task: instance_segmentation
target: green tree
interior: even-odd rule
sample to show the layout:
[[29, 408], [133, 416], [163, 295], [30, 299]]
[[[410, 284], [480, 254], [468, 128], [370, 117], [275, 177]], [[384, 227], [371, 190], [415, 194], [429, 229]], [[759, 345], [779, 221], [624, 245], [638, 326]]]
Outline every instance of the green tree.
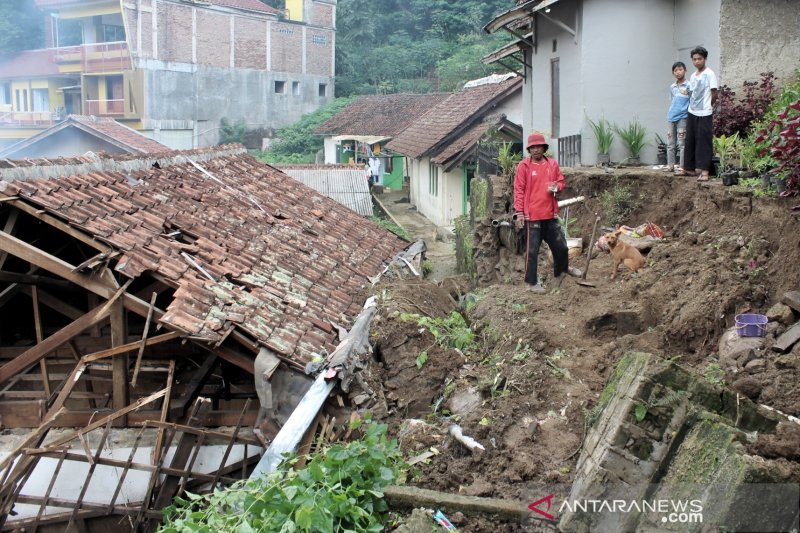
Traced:
[[42, 48], [44, 44], [44, 15], [36, 6], [32, 0], [1, 0], [0, 5], [0, 53], [14, 52], [31, 49]]
[[339, 98], [311, 113], [304, 115], [297, 123], [281, 128], [277, 131], [277, 142], [273, 143], [269, 150], [259, 153], [257, 157], [270, 164], [285, 163], [313, 163], [317, 152], [323, 148], [323, 137], [313, 132], [316, 128], [341, 110], [348, 104], [353, 101], [353, 98]]

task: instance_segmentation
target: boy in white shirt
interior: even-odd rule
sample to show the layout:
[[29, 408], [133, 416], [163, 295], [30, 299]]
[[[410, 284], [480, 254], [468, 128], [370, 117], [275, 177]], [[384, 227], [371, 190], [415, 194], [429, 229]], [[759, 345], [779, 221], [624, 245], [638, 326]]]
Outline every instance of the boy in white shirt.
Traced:
[[718, 81], [714, 72], [705, 65], [708, 53], [705, 48], [699, 46], [690, 51], [693, 64], [697, 70], [691, 76], [689, 82], [690, 99], [689, 104], [684, 157], [684, 171], [681, 175], [693, 175], [696, 169], [701, 171], [697, 181], [708, 181], [713, 153], [713, 130], [712, 112], [717, 99]]

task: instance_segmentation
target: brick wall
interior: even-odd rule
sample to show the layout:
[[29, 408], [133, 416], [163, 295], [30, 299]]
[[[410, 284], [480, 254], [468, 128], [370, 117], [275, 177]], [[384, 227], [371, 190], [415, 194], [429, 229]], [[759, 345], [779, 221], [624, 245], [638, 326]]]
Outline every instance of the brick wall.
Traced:
[[266, 32], [265, 30], [266, 22], [238, 17], [235, 20], [235, 68], [266, 69]]
[[273, 23], [271, 37], [271, 66], [273, 71], [286, 72], [302, 72], [302, 26], [293, 24], [277, 23]]
[[230, 33], [230, 15], [220, 14], [202, 9], [196, 9], [196, 19], [197, 63], [202, 64], [223, 67], [230, 67], [230, 48], [231, 44]]
[[334, 6], [326, 4], [315, 3], [312, 6], [309, 24], [328, 28], [333, 28], [333, 20]]
[[[142, 27], [141, 46], [142, 46], [141, 53], [142, 57], [153, 57], [153, 30], [152, 26], [153, 20], [153, 13], [145, 12], [141, 14], [142, 18], [142, 22], [141, 27]], [[132, 45], [133, 49], [135, 49], [136, 41], [129, 41]]]
[[334, 32], [327, 30], [316, 30], [309, 28], [307, 31], [307, 42], [306, 46], [307, 52], [306, 73], [325, 76], [330, 76], [334, 75], [332, 65]]
[[165, 2], [157, 2], [158, 28], [158, 60], [192, 63], [192, 8], [180, 6]]

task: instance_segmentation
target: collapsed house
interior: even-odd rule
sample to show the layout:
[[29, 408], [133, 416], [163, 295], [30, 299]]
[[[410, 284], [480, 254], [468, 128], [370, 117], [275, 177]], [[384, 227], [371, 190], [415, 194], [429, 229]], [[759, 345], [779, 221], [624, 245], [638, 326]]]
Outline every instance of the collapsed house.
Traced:
[[[337, 348], [342, 331], [363, 308], [364, 288], [407, 243], [343, 206], [248, 155], [242, 146], [143, 155], [102, 155], [27, 161], [0, 161], [0, 429], [35, 428], [0, 458], [0, 526], [5, 530], [54, 524], [81, 525], [89, 518], [125, 515], [134, 530], [156, 519], [177, 493], [242, 478], [259, 459], [260, 443], [239, 429], [267, 417], [266, 437], [271, 437], [312, 382], [304, 370], [317, 367]], [[113, 428], [138, 428], [133, 442], [111, 446]], [[221, 442], [216, 459], [203, 458], [202, 445]], [[36, 490], [25, 483], [44, 474]], [[233, 426], [233, 432], [208, 430], [218, 426]], [[149, 434], [155, 441], [142, 456]]]

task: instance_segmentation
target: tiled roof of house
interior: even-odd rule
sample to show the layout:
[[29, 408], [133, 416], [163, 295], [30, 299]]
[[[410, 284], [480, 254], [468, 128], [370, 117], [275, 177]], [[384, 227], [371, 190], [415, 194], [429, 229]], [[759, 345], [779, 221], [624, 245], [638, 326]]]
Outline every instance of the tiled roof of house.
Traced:
[[276, 165], [280, 170], [288, 175], [361, 215], [367, 217], [373, 216], [373, 207], [371, 195], [363, 166], [332, 164], [330, 165]]
[[445, 93], [417, 94], [401, 93], [399, 94], [373, 95], [362, 95], [316, 129], [315, 133], [327, 135], [359, 135], [392, 137], [400, 133], [416, 119], [449, 96]]
[[[153, 153], [170, 151], [170, 148], [109, 117], [101, 117], [77, 115], [69, 115], [65, 120], [7, 148], [0, 151], [0, 157], [13, 157], [23, 151], [28, 152], [39, 142], [58, 132], [71, 128], [79, 129], [129, 153]], [[78, 154], [64, 154], [68, 155], [80, 155]]]
[[488, 117], [482, 121], [476, 122], [465, 131], [456, 137], [431, 159], [433, 163], [445, 167], [445, 171], [449, 171], [454, 166], [463, 160], [481, 139], [485, 135], [492, 129], [501, 128], [508, 128], [515, 130], [514, 134], [521, 142], [522, 130], [521, 126], [511, 123], [505, 119], [505, 116], [500, 114]]
[[235, 327], [298, 367], [311, 360], [313, 353], [331, 352], [337, 345], [335, 324], [347, 324], [361, 309], [360, 290], [406, 243], [375, 224], [251, 156], [239, 145], [192, 151], [163, 153], [156, 156], [102, 156], [19, 162], [0, 161], [0, 194], [0, 198], [17, 196], [25, 202], [52, 214], [122, 253], [112, 268], [131, 279], [152, 272], [176, 289], [161, 322], [200, 341], [221, 342]]
[[435, 152], [446, 138], [460, 129], [468, 128], [476, 118], [485, 113], [490, 112], [494, 105], [517, 90], [521, 90], [522, 78], [516, 77], [501, 82], [481, 85], [450, 94], [447, 98], [431, 109], [388, 143], [386, 148], [413, 158], [418, 158]]

